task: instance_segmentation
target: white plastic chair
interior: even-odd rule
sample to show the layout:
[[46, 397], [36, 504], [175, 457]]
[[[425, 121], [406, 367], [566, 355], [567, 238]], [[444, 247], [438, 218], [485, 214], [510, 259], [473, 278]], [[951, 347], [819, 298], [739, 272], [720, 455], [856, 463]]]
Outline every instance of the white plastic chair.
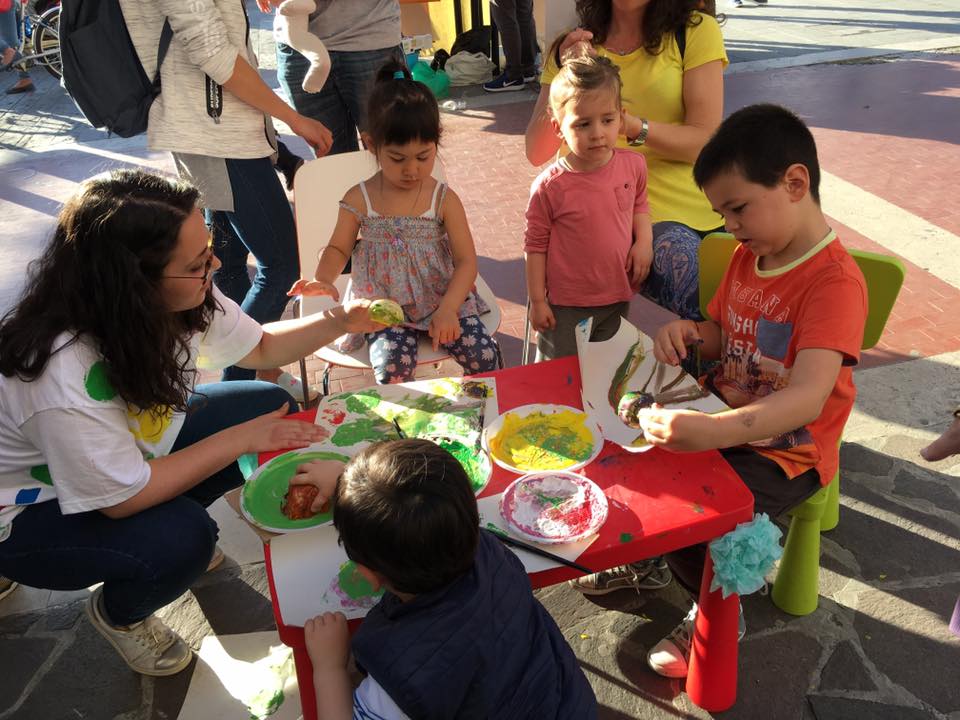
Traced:
[[[296, 173], [294, 185], [294, 207], [302, 277], [310, 275], [316, 266], [320, 254], [329, 242], [339, 216], [339, 202], [349, 188], [373, 175], [379, 169], [371, 152], [362, 150], [320, 158], [305, 162]], [[318, 349], [314, 354], [326, 363], [323, 375], [323, 394], [329, 392], [329, 372], [331, 365], [357, 369], [371, 369], [368, 347], [365, 345], [353, 353], [342, 353], [331, 345]], [[501, 313], [495, 296], [485, 281], [478, 275], [476, 281], [476, 291], [489, 307], [491, 311], [479, 317], [492, 339], [501, 322]], [[306, 296], [299, 299], [299, 313], [301, 317], [326, 310], [338, 304], [332, 298], [325, 296]], [[419, 344], [417, 364], [438, 363], [450, 356], [445, 350], [434, 351], [429, 338], [422, 337]], [[304, 404], [308, 402], [308, 389], [305, 358], [300, 361], [301, 380], [304, 388]], [[335, 282], [342, 299], [349, 279], [349, 274], [343, 274]], [[444, 182], [445, 176], [439, 159], [434, 165], [433, 178]], [[495, 341], [498, 365], [503, 366], [499, 346]]]

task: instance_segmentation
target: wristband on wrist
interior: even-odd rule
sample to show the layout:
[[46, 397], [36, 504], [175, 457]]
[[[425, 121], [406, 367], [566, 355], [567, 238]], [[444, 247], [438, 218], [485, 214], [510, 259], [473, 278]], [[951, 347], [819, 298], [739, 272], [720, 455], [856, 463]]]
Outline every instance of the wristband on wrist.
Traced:
[[641, 127], [639, 134], [634, 139], [627, 138], [628, 142], [628, 145], [635, 147], [644, 145], [648, 136], [649, 128], [649, 121], [645, 118], [640, 119]]

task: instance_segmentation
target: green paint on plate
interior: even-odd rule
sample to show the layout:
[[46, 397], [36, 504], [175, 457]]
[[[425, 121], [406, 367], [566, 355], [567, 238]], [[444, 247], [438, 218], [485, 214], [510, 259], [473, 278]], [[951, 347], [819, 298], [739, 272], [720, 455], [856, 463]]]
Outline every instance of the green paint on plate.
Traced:
[[628, 532], [624, 532], [620, 534], [619, 539], [621, 543], [627, 543], [632, 542], [633, 538], [632, 534]]
[[84, 379], [84, 386], [89, 396], [93, 399], [102, 402], [108, 401], [115, 397], [117, 393], [108, 379], [106, 363], [103, 361], [98, 361], [92, 365]]
[[332, 519], [332, 511], [321, 513], [310, 518], [299, 520], [291, 520], [281, 510], [284, 498], [289, 487], [289, 483], [299, 465], [316, 460], [337, 460], [345, 463], [349, 461], [349, 457], [337, 453], [320, 451], [310, 452], [302, 452], [292, 451], [273, 459], [265, 465], [258, 475], [250, 480], [243, 486], [242, 499], [243, 507], [255, 523], [265, 528], [281, 531], [305, 529], [326, 523]]
[[355, 563], [351, 561], [348, 561], [342, 565], [338, 574], [338, 583], [341, 590], [350, 598], [354, 600], [367, 597], [377, 597], [383, 594], [383, 590], [374, 591], [373, 587], [369, 582], [358, 570]]
[[52, 486], [52, 479], [48, 465], [44, 464], [44, 465], [35, 466], [30, 468], [30, 473], [31, 477], [40, 482]]

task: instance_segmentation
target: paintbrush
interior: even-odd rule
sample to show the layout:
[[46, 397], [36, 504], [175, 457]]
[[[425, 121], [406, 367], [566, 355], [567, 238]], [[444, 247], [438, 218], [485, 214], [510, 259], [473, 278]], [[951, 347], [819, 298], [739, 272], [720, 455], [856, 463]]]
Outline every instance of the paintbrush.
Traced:
[[395, 416], [392, 421], [398, 436], [401, 440], [406, 438], [406, 436], [402, 430], [398, 421]]
[[505, 545], [523, 550], [576, 570], [586, 575], [592, 574], [594, 572], [586, 567], [575, 562], [566, 559], [537, 546], [525, 543], [503, 533], [497, 529], [496, 531], [490, 530]]

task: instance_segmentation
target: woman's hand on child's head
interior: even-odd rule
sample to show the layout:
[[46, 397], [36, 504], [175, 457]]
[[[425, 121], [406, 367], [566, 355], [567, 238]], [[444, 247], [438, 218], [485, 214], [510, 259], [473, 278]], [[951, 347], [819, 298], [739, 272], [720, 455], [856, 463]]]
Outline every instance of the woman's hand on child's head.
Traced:
[[646, 440], [652, 444], [674, 452], [696, 452], [715, 449], [719, 446], [714, 432], [715, 426], [715, 418], [708, 414], [692, 410], [670, 410], [657, 405], [650, 408], [641, 409], [638, 413], [638, 420]]
[[297, 135], [303, 138], [313, 149], [317, 157], [325, 156], [329, 151], [333, 141], [331, 131], [324, 125], [318, 121], [303, 115], [297, 114], [289, 124], [292, 131]]
[[285, 418], [288, 412], [288, 407], [285, 403], [280, 408], [233, 427], [232, 432], [240, 434], [241, 454], [266, 452], [270, 451], [306, 447], [325, 438], [327, 432], [314, 423]]
[[530, 316], [531, 326], [538, 332], [555, 328], [556, 324], [555, 318], [549, 303], [545, 300], [531, 301]]
[[436, 310], [431, 319], [428, 332], [432, 340], [433, 350], [438, 352], [440, 345], [446, 345], [455, 341], [461, 336], [461, 328], [458, 316], [456, 312], [441, 307]]
[[654, 342], [654, 355], [657, 360], [673, 366], [679, 365], [682, 360], [687, 359], [687, 346], [700, 344], [702, 341], [696, 321], [681, 319], [669, 323], [663, 326], [658, 332]]
[[630, 250], [627, 257], [625, 268], [629, 278], [631, 286], [635, 292], [641, 285], [648, 275], [653, 261], [653, 250], [652, 245], [641, 241], [637, 241], [633, 245]]
[[316, 460], [299, 465], [290, 481], [290, 485], [311, 485], [317, 488], [318, 492], [310, 508], [311, 512], [320, 512], [322, 507], [335, 495], [337, 482], [344, 469], [344, 463], [336, 460]]
[[561, 42], [558, 53], [561, 60], [561, 64], [567, 60], [574, 57], [582, 57], [586, 55], [596, 55], [596, 51], [590, 42], [593, 38], [593, 32], [581, 28], [577, 28], [567, 34]]
[[346, 668], [349, 656], [349, 632], [345, 615], [340, 612], [326, 612], [306, 621], [304, 627], [305, 643], [314, 671], [339, 670]]
[[297, 280], [287, 293], [288, 296], [295, 296], [299, 295], [308, 296], [327, 296], [331, 297], [336, 301], [340, 300], [339, 290], [331, 283], [320, 280], [310, 280], [301, 278]]

